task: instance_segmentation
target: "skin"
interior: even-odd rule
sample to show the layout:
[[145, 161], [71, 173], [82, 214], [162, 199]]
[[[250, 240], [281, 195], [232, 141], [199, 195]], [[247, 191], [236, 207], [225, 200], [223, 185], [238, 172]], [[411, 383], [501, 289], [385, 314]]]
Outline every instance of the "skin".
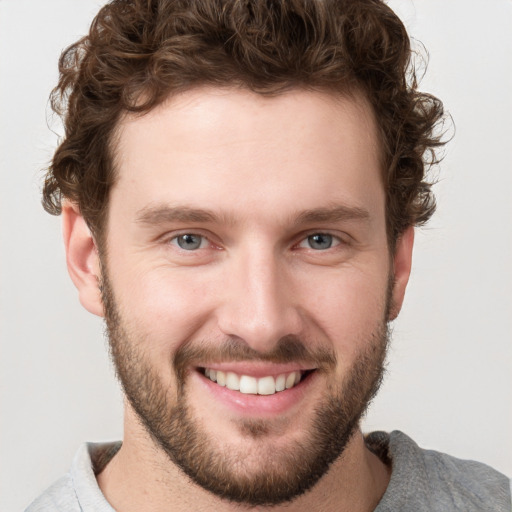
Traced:
[[[230, 450], [245, 450], [247, 471], [259, 468], [264, 454], [276, 454], [297, 440], [306, 439], [315, 405], [327, 387], [343, 380], [384, 319], [389, 278], [394, 277], [388, 321], [394, 319], [400, 310], [411, 268], [413, 228], [406, 230], [391, 255], [386, 238], [385, 207], [376, 125], [370, 105], [360, 96], [341, 97], [319, 92], [293, 90], [269, 99], [244, 90], [198, 88], [171, 99], [142, 117], [127, 116], [120, 122], [116, 152], [119, 177], [111, 192], [108, 217], [106, 268], [127, 328], [152, 341], [144, 346], [144, 353], [169, 390], [169, 400], [175, 400], [174, 377], [169, 359], [182, 344], [206, 342], [213, 347], [227, 337], [236, 338], [260, 353], [270, 352], [281, 337], [293, 335], [336, 353], [337, 367], [328, 374], [320, 374], [297, 399], [278, 414], [234, 407], [204, 391], [204, 383], [193, 367], [187, 377], [188, 402], [195, 419], [202, 423], [219, 445]], [[154, 443], [126, 401], [124, 442], [120, 451], [97, 479], [105, 496], [117, 510], [237, 510], [245, 508], [211, 495], [188, 479]], [[366, 448], [359, 430], [325, 476], [307, 493], [282, 508], [289, 510], [374, 510], [389, 481], [389, 469]], [[76, 206], [68, 202], [63, 209], [63, 226], [69, 272], [79, 292], [81, 304], [92, 313], [103, 316], [103, 306], [99, 290], [100, 262], [95, 242]], [[245, 418], [266, 420], [270, 430], [265, 438], [247, 439], [237, 426]], [[175, 236], [188, 232], [205, 237], [196, 251], [186, 251], [178, 247]], [[170, 210], [201, 209], [214, 214], [214, 218], [195, 220], [168, 215]], [[315, 251], [306, 238], [316, 232], [333, 235], [333, 247]], [[328, 209], [331, 213], [323, 218], [304, 214]], [[270, 372], [269, 362], [263, 367], [247, 371]]]

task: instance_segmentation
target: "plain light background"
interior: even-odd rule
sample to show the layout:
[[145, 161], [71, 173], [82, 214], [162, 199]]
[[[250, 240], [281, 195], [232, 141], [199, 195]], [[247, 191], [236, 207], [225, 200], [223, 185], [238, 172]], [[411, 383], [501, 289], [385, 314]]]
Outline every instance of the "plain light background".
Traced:
[[[404, 21], [412, 37], [423, 42], [430, 54], [430, 64], [421, 88], [439, 96], [456, 122], [456, 136], [447, 148], [436, 191], [440, 208], [428, 227], [418, 230], [413, 271], [404, 308], [395, 326], [386, 380], [364, 423], [364, 430], [403, 430], [424, 447], [434, 448], [460, 457], [481, 460], [512, 476], [512, 90], [512, 0], [395, 0], [390, 3]], [[22, 510], [32, 499], [67, 470], [78, 445], [86, 440], [117, 440], [122, 434], [122, 402], [105, 349], [102, 321], [82, 310], [66, 271], [59, 219], [46, 215], [39, 203], [41, 170], [51, 157], [57, 138], [47, 127], [47, 98], [57, 79], [57, 60], [61, 50], [86, 32], [101, 0], [0, 0], [0, 201], [1, 245], [0, 278], [1, 380], [0, 509], [4, 511]], [[50, 118], [50, 124], [60, 132], [58, 121]]]

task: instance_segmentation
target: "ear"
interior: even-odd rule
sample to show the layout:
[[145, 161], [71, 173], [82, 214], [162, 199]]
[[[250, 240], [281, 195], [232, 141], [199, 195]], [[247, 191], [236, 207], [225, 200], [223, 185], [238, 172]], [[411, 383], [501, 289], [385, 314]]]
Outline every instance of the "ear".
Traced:
[[100, 289], [101, 267], [97, 248], [92, 235], [77, 205], [66, 201], [62, 206], [63, 237], [65, 246], [67, 267], [70, 276], [78, 291], [81, 304], [90, 312], [99, 316], [103, 316], [103, 306]]
[[414, 227], [410, 226], [405, 230], [397, 241], [393, 261], [394, 278], [389, 316], [388, 321], [394, 320], [398, 315], [402, 307], [406, 288], [409, 279], [412, 263], [412, 256], [414, 241]]

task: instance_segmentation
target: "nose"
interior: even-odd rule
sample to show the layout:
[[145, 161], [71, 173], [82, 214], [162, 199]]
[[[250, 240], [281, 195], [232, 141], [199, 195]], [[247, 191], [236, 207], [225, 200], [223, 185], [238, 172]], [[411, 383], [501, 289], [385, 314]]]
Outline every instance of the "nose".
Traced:
[[233, 257], [227, 269], [222, 305], [218, 311], [218, 325], [223, 334], [240, 338], [256, 351], [263, 353], [271, 351], [282, 337], [289, 335], [299, 335], [302, 329], [302, 320], [294, 288], [293, 276], [285, 263], [270, 250], [263, 250], [248, 250]]

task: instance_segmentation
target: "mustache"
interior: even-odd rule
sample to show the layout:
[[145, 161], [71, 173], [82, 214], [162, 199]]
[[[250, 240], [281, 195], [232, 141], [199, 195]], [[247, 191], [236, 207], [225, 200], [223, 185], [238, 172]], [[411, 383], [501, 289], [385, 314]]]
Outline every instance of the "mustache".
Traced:
[[183, 378], [188, 368], [192, 366], [204, 365], [211, 363], [249, 361], [275, 363], [297, 363], [306, 364], [321, 370], [328, 370], [336, 367], [337, 359], [334, 351], [323, 347], [313, 348], [314, 344], [306, 342], [294, 335], [288, 335], [279, 339], [271, 351], [265, 352], [259, 352], [248, 345], [240, 338], [230, 337], [220, 343], [210, 344], [203, 343], [199, 344], [195, 343], [184, 344], [175, 353], [173, 359], [173, 365], [179, 378]]

